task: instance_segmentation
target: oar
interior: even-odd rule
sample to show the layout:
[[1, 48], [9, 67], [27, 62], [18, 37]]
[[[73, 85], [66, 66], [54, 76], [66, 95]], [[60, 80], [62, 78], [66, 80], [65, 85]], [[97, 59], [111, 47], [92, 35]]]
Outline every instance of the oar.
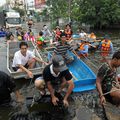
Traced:
[[96, 48], [96, 46], [89, 43], [89, 46]]
[[71, 40], [84, 40], [84, 38], [71, 38]]
[[[71, 38], [71, 40], [79, 40], [86, 41], [86, 38]], [[90, 42], [101, 42], [103, 40], [93, 40], [91, 41], [87, 41]]]

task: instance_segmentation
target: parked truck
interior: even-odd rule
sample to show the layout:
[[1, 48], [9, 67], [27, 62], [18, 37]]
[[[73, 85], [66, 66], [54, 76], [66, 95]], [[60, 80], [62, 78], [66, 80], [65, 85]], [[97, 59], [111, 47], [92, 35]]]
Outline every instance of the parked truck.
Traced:
[[1, 26], [5, 26], [6, 28], [11, 27], [21, 27], [21, 18], [19, 13], [15, 11], [10, 11], [2, 10], [4, 11], [0, 12], [0, 22]]

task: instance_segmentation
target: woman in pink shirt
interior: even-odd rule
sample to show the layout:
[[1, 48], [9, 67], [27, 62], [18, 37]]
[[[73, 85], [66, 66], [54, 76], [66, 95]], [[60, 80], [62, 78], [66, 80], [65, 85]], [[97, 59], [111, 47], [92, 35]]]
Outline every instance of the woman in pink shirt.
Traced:
[[35, 42], [35, 38], [32, 32], [30, 32], [28, 36], [28, 41], [30, 41]]

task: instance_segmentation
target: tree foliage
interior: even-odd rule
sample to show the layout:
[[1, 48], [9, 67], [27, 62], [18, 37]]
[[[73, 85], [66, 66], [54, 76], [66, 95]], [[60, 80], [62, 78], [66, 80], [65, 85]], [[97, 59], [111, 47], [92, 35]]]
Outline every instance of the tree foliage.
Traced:
[[55, 20], [57, 18], [64, 18], [69, 17], [69, 2], [71, 3], [70, 6], [70, 16], [73, 21], [77, 21], [79, 23], [84, 23], [89, 24], [94, 27], [100, 27], [98, 28], [106, 27], [112, 25], [116, 23], [119, 23], [120, 19], [120, 0], [48, 0], [47, 3], [49, 9], [48, 10], [50, 17], [51, 15], [52, 20]]
[[20, 15], [20, 16], [24, 16], [25, 14], [25, 10], [23, 9], [18, 8], [20, 7], [14, 7], [13, 9], [21, 14]]

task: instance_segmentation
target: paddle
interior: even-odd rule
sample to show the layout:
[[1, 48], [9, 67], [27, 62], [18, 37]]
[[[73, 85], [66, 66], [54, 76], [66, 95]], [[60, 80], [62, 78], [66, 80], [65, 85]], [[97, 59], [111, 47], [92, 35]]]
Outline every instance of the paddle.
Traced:
[[[71, 38], [71, 40], [79, 40], [86, 41], [86, 38]], [[88, 41], [91, 42], [101, 42], [103, 40], [91, 40], [93, 41]]]
[[[89, 43], [88, 45], [92, 47], [96, 48], [96, 46], [90, 43], [93, 43], [92, 42], [84, 40], [82, 40]], [[78, 43], [79, 46], [81, 43]]]

